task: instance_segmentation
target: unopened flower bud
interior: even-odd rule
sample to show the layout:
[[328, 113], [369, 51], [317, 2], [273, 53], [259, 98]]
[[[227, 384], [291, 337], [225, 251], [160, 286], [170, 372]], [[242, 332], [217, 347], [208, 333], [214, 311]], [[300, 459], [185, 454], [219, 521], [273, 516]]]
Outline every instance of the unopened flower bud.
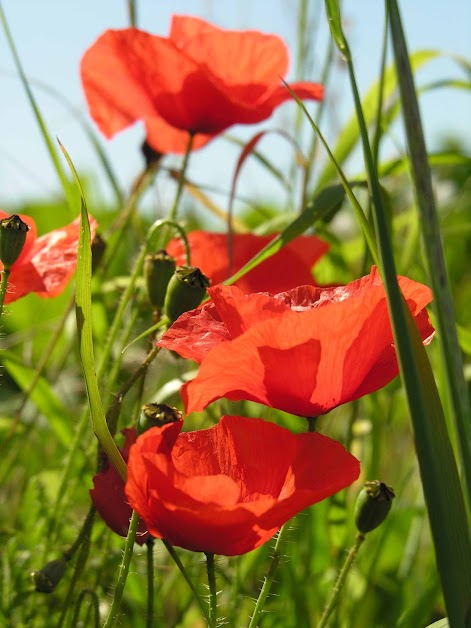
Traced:
[[20, 255], [25, 243], [26, 237], [29, 227], [18, 215], [14, 214], [0, 221], [0, 259], [5, 269], [8, 271]]
[[163, 154], [154, 150], [146, 141], [141, 145], [141, 151], [146, 163], [146, 167], [149, 168], [157, 165], [162, 158]]
[[40, 570], [32, 572], [31, 576], [35, 585], [35, 591], [43, 593], [52, 593], [64, 575], [68, 560], [64, 555], [62, 557], [48, 563]]
[[393, 489], [382, 482], [375, 480], [366, 482], [363, 489], [359, 493], [355, 507], [354, 517], [356, 526], [360, 533], [365, 534], [373, 530], [383, 522], [391, 509], [392, 501], [395, 496]]
[[147, 255], [145, 259], [144, 268], [144, 272], [149, 300], [155, 309], [160, 310], [163, 308], [168, 285], [176, 269], [176, 263], [174, 258], [167, 254], [166, 250], [161, 250], [154, 254]]
[[164, 309], [165, 314], [172, 323], [183, 313], [197, 307], [203, 298], [207, 289], [210, 284], [210, 280], [197, 267], [182, 266], [178, 266], [169, 283], [165, 300]]
[[106, 248], [106, 243], [105, 241], [98, 232], [94, 237], [91, 245], [92, 259], [92, 272], [95, 272], [101, 262]]
[[169, 405], [154, 403], [149, 403], [142, 406], [140, 416], [137, 425], [137, 432], [139, 435], [146, 431], [152, 427], [161, 427], [164, 425], [178, 421], [182, 419], [182, 413], [177, 408], [168, 406]]

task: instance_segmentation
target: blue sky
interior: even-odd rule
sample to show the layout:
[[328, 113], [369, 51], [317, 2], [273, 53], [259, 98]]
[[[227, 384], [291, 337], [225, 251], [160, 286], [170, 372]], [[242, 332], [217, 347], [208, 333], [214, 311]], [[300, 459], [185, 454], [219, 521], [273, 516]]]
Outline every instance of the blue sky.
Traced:
[[[84, 50], [107, 28], [127, 27], [126, 0], [82, 0], [78, 3], [54, 0], [3, 0], [3, 6], [25, 70], [28, 75], [56, 90], [86, 114], [86, 109], [79, 78], [79, 62]], [[18, 81], [4, 35], [0, 31], [0, 207], [7, 211], [26, 198], [46, 197], [60, 189], [25, 95]], [[172, 13], [197, 15], [227, 28], [250, 28], [279, 34], [289, 45], [293, 66], [296, 53], [296, 10], [298, 3], [293, 0], [227, 0], [220, 2], [205, 0], [142, 0], [138, 3], [140, 28], [165, 35]], [[410, 51], [427, 48], [460, 55], [471, 61], [471, 3], [467, 0], [417, 0], [406, 2], [402, 0], [401, 9]], [[354, 57], [360, 89], [363, 94], [376, 78], [378, 73], [383, 17], [383, 3], [378, 0], [344, 0], [343, 5], [345, 28]], [[433, 91], [422, 98], [421, 104], [428, 146], [432, 149], [444, 134], [453, 133], [460, 136], [467, 145], [471, 146], [470, 92], [443, 89]], [[51, 134], [61, 139], [80, 171], [94, 172], [101, 193], [109, 197], [107, 184], [99, 169], [94, 153], [77, 122], [53, 97], [36, 89], [36, 95]], [[238, 151], [219, 138], [193, 156], [190, 173], [196, 181], [228, 187], [237, 159]], [[143, 138], [143, 129], [137, 125], [109, 141], [102, 141], [125, 190], [142, 166], [138, 147]], [[330, 83], [325, 130], [332, 138], [352, 112], [352, 102], [345, 70], [337, 63]], [[277, 197], [277, 185], [256, 168], [247, 167], [241, 179], [241, 191], [253, 197]], [[465, 78], [457, 65], [448, 59], [439, 59], [430, 63], [417, 77], [418, 85], [445, 78]], [[321, 61], [328, 35], [323, 3], [311, 0], [317, 9], [319, 27], [314, 30], [316, 60], [312, 76], [302, 77], [308, 80], [319, 80]], [[283, 141], [268, 140], [261, 145], [283, 167], [289, 163], [289, 150]], [[263, 127], [286, 126], [294, 114], [295, 104], [282, 106]], [[235, 127], [234, 133], [248, 139], [257, 131], [256, 127]], [[158, 198], [166, 199], [168, 185], [163, 180]], [[397, 138], [401, 146], [400, 126]], [[353, 171], [360, 163], [353, 163]]]

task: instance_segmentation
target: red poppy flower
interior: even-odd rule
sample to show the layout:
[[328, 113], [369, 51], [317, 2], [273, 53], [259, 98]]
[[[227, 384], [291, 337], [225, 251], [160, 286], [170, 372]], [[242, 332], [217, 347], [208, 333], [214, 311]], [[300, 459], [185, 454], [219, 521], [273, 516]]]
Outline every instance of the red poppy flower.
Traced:
[[[32, 292], [43, 298], [55, 297], [63, 291], [74, 273], [76, 268], [80, 223], [79, 217], [71, 223], [41, 236], [37, 237], [36, 225], [31, 217], [24, 215], [19, 215], [29, 228], [24, 247], [18, 260], [12, 265], [5, 302], [12, 302]], [[97, 225], [94, 219], [90, 218], [91, 235], [93, 239]], [[0, 211], [0, 220], [8, 215]], [[0, 261], [0, 270], [2, 265]]]
[[[300, 236], [289, 243], [277, 253], [257, 266], [234, 284], [246, 293], [263, 291], [275, 293], [284, 291], [299, 285], [316, 285], [311, 273], [311, 268], [320, 257], [327, 252], [329, 245], [315, 236]], [[205, 275], [209, 277], [214, 285], [227, 279], [243, 266], [271, 241], [276, 234], [261, 236], [249, 234], [236, 234], [232, 236], [232, 266], [228, 254], [229, 241], [226, 234], [197, 231], [188, 233], [192, 265], [197, 266]], [[169, 242], [166, 251], [176, 259], [178, 264], [186, 264], [184, 245], [182, 240], [176, 238]]]
[[[81, 77], [91, 116], [107, 138], [139, 120], [144, 122], [147, 134], [147, 143], [159, 153], [182, 153], [186, 151], [190, 132], [195, 134], [193, 149], [200, 148], [218, 134], [235, 124], [252, 124], [267, 119], [278, 105], [292, 97], [281, 81], [288, 69], [288, 54], [284, 43], [279, 37], [254, 31], [233, 31], [221, 29], [197, 18], [185, 16], [173, 16], [169, 37], [163, 38], [136, 29], [108, 30], [85, 52], [81, 64]], [[321, 99], [323, 94], [323, 86], [313, 83], [293, 83], [291, 87], [301, 99]]]
[[[181, 392], [187, 412], [200, 411], [213, 401], [223, 397], [233, 400], [251, 400], [301, 416], [318, 416], [342, 404], [377, 390], [384, 386], [398, 374], [398, 369], [384, 288], [377, 270], [373, 268], [370, 274], [345, 286], [329, 288], [303, 286], [275, 296], [257, 293], [246, 295], [236, 288], [221, 284], [208, 290], [213, 301], [199, 310], [193, 310], [181, 316], [157, 344], [201, 363], [197, 378], [183, 386]], [[430, 289], [405, 277], [399, 277], [399, 284], [425, 343], [430, 341], [434, 332], [424, 307], [433, 299]]]
[[236, 555], [248, 552], [268, 541], [283, 524], [301, 510], [350, 485], [359, 476], [359, 462], [337, 442], [317, 433], [296, 434], [267, 421], [234, 416], [225, 416], [210, 429], [181, 433], [182, 421], [149, 430], [140, 436], [130, 451], [126, 492], [129, 502], [146, 523], [150, 533], [175, 545], [194, 551], [203, 551], [226, 555]]
[[[104, 465], [100, 471], [93, 478], [94, 488], [90, 490], [90, 496], [98, 512], [109, 528], [122, 537], [127, 537], [132, 510], [126, 498], [124, 490], [124, 482], [114, 467], [106, 458]], [[129, 450], [136, 440], [137, 434], [134, 428], [122, 429], [125, 440], [121, 453], [124, 460], [128, 461]], [[146, 524], [141, 519], [135, 541], [142, 546], [149, 537]]]

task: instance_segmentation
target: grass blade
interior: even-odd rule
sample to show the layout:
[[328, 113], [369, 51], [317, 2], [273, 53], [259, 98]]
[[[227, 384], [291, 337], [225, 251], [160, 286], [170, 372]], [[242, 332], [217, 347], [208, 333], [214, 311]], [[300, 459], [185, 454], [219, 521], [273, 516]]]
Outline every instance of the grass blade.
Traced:
[[454, 412], [455, 428], [458, 435], [459, 450], [468, 494], [468, 504], [471, 504], [471, 411], [466, 382], [464, 378], [462, 357], [455, 325], [455, 315], [446, 268], [434, 195], [432, 188], [431, 175], [411, 68], [397, 3], [388, 0], [387, 6], [390, 17], [390, 25], [396, 62], [408, 144], [411, 160], [411, 171], [415, 190], [417, 206], [421, 217], [420, 221], [428, 266], [428, 272], [434, 295], [434, 308], [436, 315], [442, 352], [446, 366], [445, 373]]
[[81, 199], [81, 217], [76, 276], [76, 314], [80, 355], [89, 402], [93, 429], [102, 447], [124, 481], [126, 480], [127, 467], [109, 431], [98, 387], [93, 349], [92, 324], [91, 284], [92, 266], [91, 238], [88, 214], [82, 188], [73, 164], [63, 146], [60, 145], [79, 187]]
[[342, 40], [341, 50], [347, 62], [362, 141], [370, 191], [373, 202], [373, 213], [380, 257], [382, 275], [385, 286], [402, 380], [405, 389], [414, 429], [416, 448], [444, 597], [451, 625], [464, 628], [471, 598], [471, 575], [469, 568], [471, 561], [471, 548], [465, 508], [461, 486], [453, 450], [447, 430], [443, 411], [431, 368], [416, 326], [404, 301], [398, 286], [390, 233], [386, 222], [378, 178], [369, 143], [366, 124], [356, 83], [353, 65], [348, 46], [343, 34], [336, 0], [326, 0], [326, 6], [335, 41]]

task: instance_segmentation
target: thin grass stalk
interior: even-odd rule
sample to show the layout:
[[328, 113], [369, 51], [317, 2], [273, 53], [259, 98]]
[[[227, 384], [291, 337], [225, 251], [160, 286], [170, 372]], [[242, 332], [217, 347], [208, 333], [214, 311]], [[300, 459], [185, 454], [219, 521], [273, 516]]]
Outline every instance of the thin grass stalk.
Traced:
[[[319, 142], [319, 137], [317, 134], [313, 134], [311, 145], [307, 157], [304, 179], [303, 198], [303, 207], [307, 204], [308, 187], [311, 182], [314, 162], [318, 150]], [[326, 85], [333, 66], [333, 59], [335, 47], [331, 38], [328, 43], [328, 46], [320, 81], [322, 85]], [[326, 109], [326, 100], [324, 97], [318, 104], [316, 109], [315, 122], [319, 128]]]
[[74, 198], [73, 189], [62, 167], [59, 156], [50, 135], [43, 117], [35, 99], [20, 60], [2, 5], [0, 3], [0, 18], [7, 42], [14, 60], [17, 71], [40, 130], [48, 152], [64, 192], [68, 207], [72, 210], [74, 203]]
[[455, 322], [456, 318], [447, 274], [441, 238], [439, 221], [432, 186], [431, 176], [415, 87], [399, 10], [396, 0], [387, 0], [387, 12], [390, 17], [390, 25], [408, 146], [410, 154], [412, 178], [414, 186], [417, 206], [421, 217], [420, 221], [428, 267], [428, 274], [434, 294], [433, 306], [437, 318], [438, 336], [444, 361], [446, 365], [445, 376], [453, 408], [454, 425], [458, 436], [458, 448], [467, 491], [468, 508], [471, 508], [471, 410], [469, 396], [463, 370], [462, 354], [459, 345]]
[[455, 459], [432, 371], [416, 326], [404, 301], [398, 285], [390, 235], [386, 221], [377, 173], [374, 164], [357, 86], [350, 50], [342, 31], [337, 0], [326, 0], [326, 7], [333, 38], [347, 62], [358, 122], [362, 139], [369, 186], [373, 201], [373, 213], [378, 241], [382, 275], [385, 286], [398, 360], [414, 429], [416, 448], [434, 542], [438, 568], [451, 628], [464, 628], [471, 598], [471, 548], [464, 501]]

